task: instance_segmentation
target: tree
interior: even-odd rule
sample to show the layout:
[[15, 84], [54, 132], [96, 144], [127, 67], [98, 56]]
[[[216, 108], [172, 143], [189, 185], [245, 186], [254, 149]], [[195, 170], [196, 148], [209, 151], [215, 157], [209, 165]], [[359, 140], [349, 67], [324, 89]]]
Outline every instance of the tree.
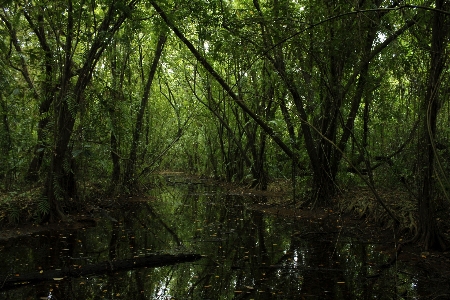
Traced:
[[150, 95], [151, 88], [153, 81], [164, 46], [167, 38], [166, 34], [162, 33], [159, 37], [157, 43], [153, 60], [144, 89], [143, 94], [136, 119], [133, 132], [131, 147], [128, 161], [127, 166], [124, 177], [124, 183], [130, 191], [135, 187], [136, 175], [136, 171], [135, 171], [137, 160], [137, 151], [139, 140], [141, 133], [143, 125], [143, 119], [146, 109]]
[[233, 90], [222, 77], [205, 58], [194, 46], [178, 28], [168, 17], [164, 10], [154, 1], [150, 2], [157, 12], [168, 26], [187, 47], [196, 58], [202, 65], [213, 77], [222, 87], [240, 108], [254, 121], [265, 131], [284, 152], [290, 156], [292, 156], [292, 152], [290, 148], [283, 142], [281, 138], [277, 136], [273, 129], [262, 119], [245, 104], [241, 97], [236, 94]]
[[[126, 5], [117, 5], [113, 1], [109, 6], [101, 22], [95, 30], [95, 37], [85, 55], [80, 68], [74, 74], [73, 65], [73, 58], [77, 40], [73, 41], [79, 36], [74, 23], [74, 16], [81, 11], [84, 7], [76, 6], [69, 0], [67, 7], [67, 18], [66, 37], [64, 47], [63, 68], [60, 80], [60, 89], [54, 105], [55, 124], [52, 149], [53, 154], [51, 158], [50, 166], [45, 185], [44, 195], [48, 200], [50, 205], [49, 220], [53, 222], [59, 219], [67, 219], [62, 208], [62, 203], [77, 196], [71, 161], [71, 151], [69, 144], [77, 114], [77, 110], [83, 99], [84, 92], [91, 79], [95, 66], [114, 35], [134, 8], [135, 0]], [[71, 79], [77, 77], [74, 84]], [[75, 21], [81, 22], [81, 18]]]
[[435, 182], [434, 177], [435, 173], [436, 141], [436, 127], [439, 110], [442, 105], [442, 101], [440, 97], [441, 89], [442, 73], [446, 64], [446, 54], [445, 50], [448, 36], [449, 26], [448, 18], [438, 10], [446, 11], [449, 7], [450, 3], [444, 0], [435, 0], [435, 7], [437, 11], [433, 12], [433, 16], [431, 30], [430, 62], [426, 89], [426, 93], [421, 106], [420, 115], [422, 119], [418, 147], [419, 154], [418, 159], [418, 186], [420, 189], [418, 195], [418, 209], [419, 213], [418, 228], [416, 239], [423, 245], [426, 250], [433, 248], [443, 249], [447, 248], [437, 225], [436, 218], [434, 201], [435, 191]]
[[[0, 11], [1, 41], [0, 146], [2, 150], [3, 183], [8, 186], [19, 178], [45, 186], [40, 203], [50, 205], [48, 220], [66, 219], [64, 210], [86, 195], [79, 187], [92, 187], [95, 180], [110, 193], [133, 190], [138, 180], [159, 166], [202, 174], [239, 182], [250, 182], [254, 188], [265, 189], [271, 177], [305, 176], [302, 180], [310, 185], [308, 206], [329, 206], [342, 181], [351, 176], [347, 171], [359, 172], [359, 182], [368, 183], [372, 190], [384, 178], [376, 172], [385, 166], [393, 169], [401, 160], [403, 175], [397, 177], [407, 183], [418, 177], [420, 224], [416, 239], [431, 247], [441, 244], [434, 217], [436, 139], [441, 135], [440, 108], [446, 104], [443, 86], [447, 41], [446, 1], [436, 2], [434, 7], [429, 0], [416, 7], [397, 1], [369, 0], [358, 1], [266, 0], [212, 1], [151, 1], [141, 4], [136, 0], [75, 3], [71, 0], [10, 3]], [[413, 144], [419, 116], [422, 116], [418, 144]], [[427, 34], [431, 17], [435, 18], [431, 27], [431, 40]], [[413, 171], [412, 162], [415, 158], [420, 167]], [[169, 39], [168, 26], [176, 38]], [[417, 97], [423, 100], [419, 109]]]
[[[287, 105], [282, 99], [280, 105], [291, 139], [296, 136], [291, 121], [294, 118], [300, 122], [298, 129], [303, 140], [310, 162], [310, 168], [313, 173], [313, 193], [311, 199], [313, 205], [327, 205], [334, 194], [339, 166], [348, 141], [352, 135], [354, 121], [357, 116], [364, 92], [369, 87], [367, 81], [370, 63], [393, 41], [415, 23], [414, 19], [408, 21], [381, 43], [374, 47], [375, 39], [380, 28], [381, 20], [390, 10], [382, 10], [381, 2], [359, 4], [354, 10], [359, 11], [373, 4], [380, 8], [380, 12], [368, 10], [362, 19], [356, 14], [347, 13], [353, 6], [325, 3], [314, 7], [311, 3], [312, 19], [316, 14], [330, 16], [325, 20], [301, 29], [292, 26], [292, 22], [284, 23], [278, 20], [290, 20], [292, 16], [296, 16], [305, 3], [293, 6], [288, 1], [275, 1], [272, 7], [267, 6], [264, 11], [258, 1], [253, 1], [254, 8], [259, 15], [255, 22], [254, 17], [242, 20], [223, 11], [223, 26], [234, 35], [252, 45], [272, 63], [274, 71], [285, 85], [291, 96]], [[155, 1], [151, 1], [154, 7], [168, 25], [235, 102], [284, 152], [288, 157], [293, 158], [299, 141], [293, 141], [289, 144], [258, 114], [257, 110], [245, 102], [241, 94], [235, 92], [207, 58], [199, 52]], [[242, 24], [259, 24], [261, 40], [255, 40], [251, 35], [255, 28], [243, 29]], [[314, 31], [309, 38], [299, 38], [299, 32]], [[356, 22], [363, 29], [352, 35], [347, 34], [355, 27]], [[295, 116], [288, 116], [286, 106], [295, 107]], [[324, 41], [321, 45], [317, 45], [317, 38]], [[390, 8], [400, 5], [396, 2]], [[299, 68], [303, 65], [308, 65], [305, 69]], [[305, 49], [304, 44], [311, 45]], [[315, 49], [322, 53], [316, 54]]]

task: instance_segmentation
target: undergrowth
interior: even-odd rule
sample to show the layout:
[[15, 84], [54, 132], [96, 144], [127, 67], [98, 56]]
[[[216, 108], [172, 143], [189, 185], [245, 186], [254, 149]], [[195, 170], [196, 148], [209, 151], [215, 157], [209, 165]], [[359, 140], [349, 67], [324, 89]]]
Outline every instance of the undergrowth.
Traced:
[[[369, 221], [373, 222], [387, 228], [392, 228], [396, 224], [383, 207], [378, 203], [373, 194], [368, 188], [359, 187], [347, 191], [338, 197], [338, 204], [341, 211], [347, 213], [356, 213], [361, 219], [365, 218]], [[399, 229], [402, 230], [407, 230], [412, 233], [415, 233], [417, 229], [416, 216], [417, 212], [415, 199], [412, 198], [409, 193], [400, 189], [387, 189], [383, 190], [377, 190], [378, 194], [400, 222]]]
[[[13, 224], [17, 224], [30, 221], [35, 219], [38, 217], [38, 213], [42, 211], [42, 206], [35, 200], [38, 199], [41, 192], [41, 188], [36, 188], [25, 191], [17, 192], [18, 191], [13, 191], [6, 193], [0, 195], [0, 225]], [[38, 204], [38, 207], [35, 206]]]

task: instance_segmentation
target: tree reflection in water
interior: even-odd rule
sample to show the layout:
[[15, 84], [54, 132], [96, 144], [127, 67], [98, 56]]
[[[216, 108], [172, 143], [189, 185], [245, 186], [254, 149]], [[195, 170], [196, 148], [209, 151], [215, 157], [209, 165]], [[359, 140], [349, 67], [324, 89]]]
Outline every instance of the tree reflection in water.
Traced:
[[410, 295], [416, 295], [415, 282], [405, 273], [413, 274], [414, 270], [400, 272], [399, 267], [388, 270], [375, 279], [369, 277], [376, 271], [372, 266], [384, 262], [387, 257], [375, 250], [374, 245], [354, 241], [348, 237], [331, 234], [325, 234], [306, 221], [294, 218], [284, 218], [265, 214], [261, 211], [248, 209], [248, 204], [255, 200], [236, 195], [227, 195], [216, 187], [197, 184], [180, 184], [151, 191], [151, 197], [128, 203], [127, 208], [108, 212], [117, 222], [113, 222], [109, 219], [101, 219], [96, 227], [69, 232], [50, 232], [12, 241], [0, 248], [1, 274], [53, 269], [67, 265], [85, 265], [107, 260], [111, 261], [147, 255], [153, 253], [197, 253], [204, 256], [200, 261], [156, 268], [146, 268], [78, 278], [67, 278], [63, 280], [23, 286], [12, 290], [0, 291], [0, 299], [25, 299], [31, 295], [46, 297], [51, 293], [53, 299], [268, 299], [354, 299], [393, 298], [400, 288]]

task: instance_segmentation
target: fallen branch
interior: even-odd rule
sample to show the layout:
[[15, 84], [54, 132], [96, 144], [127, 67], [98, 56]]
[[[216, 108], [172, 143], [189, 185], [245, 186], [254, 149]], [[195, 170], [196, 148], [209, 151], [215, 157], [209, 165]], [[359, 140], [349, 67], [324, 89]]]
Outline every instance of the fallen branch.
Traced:
[[182, 254], [174, 255], [164, 254], [162, 255], [154, 255], [114, 261], [105, 261], [97, 264], [81, 266], [72, 265], [59, 269], [21, 274], [9, 275], [5, 277], [0, 277], [0, 290], [12, 289], [18, 287], [28, 284], [33, 284], [39, 282], [46, 281], [61, 280], [70, 277], [75, 278], [90, 275], [97, 275], [146, 267], [149, 268], [159, 267], [177, 264], [187, 262], [192, 262], [200, 259], [202, 255], [194, 254]]

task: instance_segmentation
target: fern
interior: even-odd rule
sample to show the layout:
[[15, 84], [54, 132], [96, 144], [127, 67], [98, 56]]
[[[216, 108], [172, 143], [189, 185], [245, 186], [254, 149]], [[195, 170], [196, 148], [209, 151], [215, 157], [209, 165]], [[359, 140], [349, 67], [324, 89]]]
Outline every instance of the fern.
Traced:
[[69, 161], [66, 157], [66, 159], [64, 159], [63, 164], [63, 169], [66, 174], [70, 173], [72, 171], [70, 165]]
[[43, 197], [40, 197], [38, 202], [37, 203], [37, 212], [40, 217], [47, 215], [50, 211], [50, 205], [48, 200], [46, 197], [42, 196]]
[[10, 223], [13, 223], [18, 224], [20, 219], [20, 209], [16, 206], [10, 205], [8, 208], [8, 218]]
[[50, 119], [50, 118], [52, 114], [52, 113], [49, 109], [49, 111], [41, 113], [42, 114], [38, 115], [38, 121], [41, 121], [45, 119]]
[[65, 101], [67, 102], [67, 108], [71, 114], [72, 117], [75, 118], [78, 110], [78, 103], [75, 101], [73, 93], [67, 93], [64, 100]]
[[50, 118], [48, 123], [47, 124], [44, 129], [45, 129], [45, 130], [50, 132], [55, 126], [55, 120], [52, 118]]
[[64, 191], [60, 185], [58, 181], [58, 178], [55, 176], [53, 179], [53, 185], [54, 195], [57, 200], [62, 200], [64, 197]]

